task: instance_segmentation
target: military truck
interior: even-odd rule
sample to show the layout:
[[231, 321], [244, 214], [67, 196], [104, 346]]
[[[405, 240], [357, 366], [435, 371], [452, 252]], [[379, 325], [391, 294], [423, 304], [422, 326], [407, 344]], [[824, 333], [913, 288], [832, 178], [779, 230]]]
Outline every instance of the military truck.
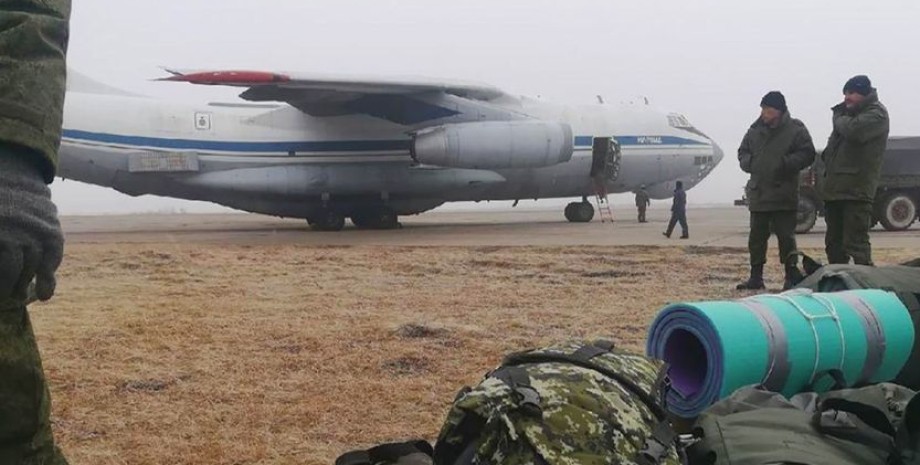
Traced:
[[[899, 231], [908, 229], [917, 219], [920, 212], [920, 137], [891, 137], [883, 161], [880, 183], [875, 197], [873, 225], [879, 224], [888, 231]], [[823, 176], [823, 168], [819, 155], [815, 164], [800, 173], [800, 191], [796, 232], [802, 234], [809, 232], [815, 226], [818, 216], [824, 216], [824, 207], [819, 194], [821, 180]], [[747, 194], [742, 199], [734, 201], [736, 206], [747, 206]]]

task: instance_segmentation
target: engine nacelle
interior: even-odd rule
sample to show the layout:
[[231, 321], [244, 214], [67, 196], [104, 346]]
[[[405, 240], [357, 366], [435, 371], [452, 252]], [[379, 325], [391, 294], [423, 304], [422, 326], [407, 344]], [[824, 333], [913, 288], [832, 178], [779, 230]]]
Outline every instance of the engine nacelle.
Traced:
[[425, 129], [416, 134], [412, 155], [419, 163], [446, 167], [495, 170], [500, 169], [535, 168], [550, 166], [570, 161], [573, 153], [573, 137], [571, 128], [568, 124], [540, 121], [491, 121], [451, 124]]

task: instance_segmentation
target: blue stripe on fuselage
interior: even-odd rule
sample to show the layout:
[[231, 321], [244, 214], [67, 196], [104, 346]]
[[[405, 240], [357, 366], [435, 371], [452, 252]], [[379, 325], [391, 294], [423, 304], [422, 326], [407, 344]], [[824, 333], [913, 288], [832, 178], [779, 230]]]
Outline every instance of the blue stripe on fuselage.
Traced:
[[[132, 136], [64, 129], [63, 137], [80, 141], [131, 147], [147, 147], [174, 150], [195, 150], [239, 153], [306, 152], [374, 152], [403, 150], [409, 151], [412, 143], [410, 139], [398, 140], [353, 140], [278, 142], [244, 142], [164, 138], [141, 136]], [[616, 136], [615, 140], [622, 146], [695, 145], [710, 145], [705, 142], [674, 136]], [[591, 147], [595, 136], [576, 136], [573, 143], [577, 147]]]
[[366, 140], [278, 142], [242, 142], [178, 139], [137, 136], [129, 136], [73, 130], [63, 130], [63, 137], [85, 141], [126, 146], [149, 147], [177, 150], [197, 150], [237, 152], [367, 152], [404, 150], [409, 151], [411, 144], [411, 140]]
[[[674, 136], [614, 136], [613, 138], [622, 146], [646, 146], [669, 145], [710, 145], [709, 143], [692, 139]], [[594, 136], [576, 136], [573, 144], [577, 147], [592, 147]]]

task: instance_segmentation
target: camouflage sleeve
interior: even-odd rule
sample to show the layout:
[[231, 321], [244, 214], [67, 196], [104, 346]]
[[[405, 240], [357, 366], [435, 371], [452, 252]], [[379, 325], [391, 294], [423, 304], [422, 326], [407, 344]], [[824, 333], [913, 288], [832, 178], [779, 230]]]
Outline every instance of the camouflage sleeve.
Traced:
[[753, 154], [750, 147], [751, 143], [751, 130], [748, 130], [744, 137], [738, 150], [738, 156], [740, 167], [745, 173], [751, 173], [751, 169]]
[[889, 128], [889, 119], [886, 110], [879, 106], [874, 106], [856, 115], [840, 114], [835, 116], [833, 120], [834, 126], [834, 131], [838, 133], [847, 139], [851, 139], [858, 143], [864, 143], [875, 138], [888, 136]]
[[801, 125], [800, 129], [797, 134], [793, 146], [788, 154], [784, 158], [784, 166], [789, 172], [796, 173], [810, 166], [814, 163], [816, 155], [816, 150], [812, 139], [809, 132], [805, 126]]
[[55, 172], [60, 141], [66, 74], [65, 57], [68, 39], [68, 24], [71, 0], [18, 0], [14, 1], [0, 1], [0, 141], [27, 147], [35, 151], [35, 161], [40, 167], [47, 182], [51, 182]]

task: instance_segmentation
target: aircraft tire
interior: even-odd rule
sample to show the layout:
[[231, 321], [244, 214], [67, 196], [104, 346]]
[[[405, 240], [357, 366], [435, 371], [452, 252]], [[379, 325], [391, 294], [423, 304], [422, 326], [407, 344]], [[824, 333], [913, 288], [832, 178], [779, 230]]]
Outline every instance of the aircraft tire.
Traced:
[[313, 223], [310, 225], [313, 230], [318, 231], [326, 231], [333, 232], [340, 231], [344, 228], [345, 222], [345, 217], [341, 214], [334, 211], [328, 210], [313, 218]]
[[388, 207], [383, 206], [357, 211], [351, 215], [351, 221], [357, 227], [363, 229], [376, 229], [380, 230], [395, 229], [399, 227], [398, 216], [394, 210]]
[[374, 221], [374, 225], [379, 229], [395, 229], [399, 227], [398, 216], [394, 210], [388, 207], [382, 207], [375, 210]]
[[590, 222], [593, 218], [595, 213], [593, 206], [589, 203], [585, 202], [572, 202], [566, 206], [564, 213], [566, 218], [569, 222], [582, 223]]
[[372, 229], [371, 223], [368, 217], [365, 212], [356, 212], [351, 214], [350, 219], [357, 229]]
[[576, 222], [576, 216], [575, 211], [579, 203], [573, 202], [568, 204], [567, 204], [564, 210], [564, 215], [566, 219], [570, 222]]

